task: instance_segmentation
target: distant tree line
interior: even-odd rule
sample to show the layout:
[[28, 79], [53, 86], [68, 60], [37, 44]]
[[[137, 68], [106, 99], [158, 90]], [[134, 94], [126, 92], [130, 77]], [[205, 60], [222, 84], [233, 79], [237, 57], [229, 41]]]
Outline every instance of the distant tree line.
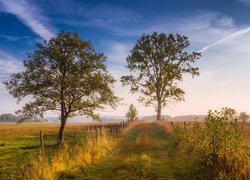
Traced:
[[16, 116], [12, 114], [8, 113], [6, 114], [1, 114], [0, 117], [0, 121], [3, 122], [18, 122], [19, 120], [20, 119]]

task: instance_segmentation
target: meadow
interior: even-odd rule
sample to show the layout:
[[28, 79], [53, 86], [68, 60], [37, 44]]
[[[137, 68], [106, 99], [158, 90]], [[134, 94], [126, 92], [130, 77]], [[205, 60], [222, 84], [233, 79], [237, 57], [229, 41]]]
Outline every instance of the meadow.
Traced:
[[[216, 179], [209, 173], [202, 154], [186, 137], [196, 138], [191, 134], [194, 128], [198, 123], [201, 127], [205, 127], [204, 123], [191, 122], [187, 123], [181, 122], [175, 122], [172, 124], [169, 122], [137, 122], [128, 124], [117, 133], [113, 133], [107, 128], [90, 129], [93, 124], [85, 124], [77, 123], [67, 124], [65, 135], [66, 144], [63, 148], [55, 146], [59, 124], [22, 124], [0, 123], [0, 179], [202, 179]], [[238, 127], [242, 130], [244, 138], [244, 143], [248, 144], [250, 136], [250, 124], [244, 124], [238, 123]], [[43, 151], [38, 147], [40, 146], [39, 135], [41, 129], [44, 134], [44, 141], [45, 147]], [[249, 172], [250, 164], [243, 166], [249, 168], [244, 171]], [[249, 155], [246, 159], [249, 161]], [[75, 133], [77, 136], [75, 140]]]
[[[58, 131], [60, 124], [58, 123], [25, 123], [21, 124], [9, 123], [0, 123], [0, 179], [11, 178], [23, 172], [29, 164], [32, 158], [40, 155], [40, 131], [42, 131], [44, 140], [45, 152], [47, 156], [51, 156], [55, 154], [58, 150], [56, 143]], [[86, 139], [89, 127], [101, 124], [99, 123], [69, 123], [65, 129], [65, 138], [66, 144], [71, 145], [75, 145], [75, 140], [79, 144], [83, 143]], [[106, 123], [103, 125], [107, 125], [111, 123]]]

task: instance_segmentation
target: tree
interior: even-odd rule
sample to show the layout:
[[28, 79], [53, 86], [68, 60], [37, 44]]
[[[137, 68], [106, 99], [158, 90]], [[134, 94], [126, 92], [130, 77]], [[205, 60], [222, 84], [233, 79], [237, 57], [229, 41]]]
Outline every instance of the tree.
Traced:
[[129, 109], [125, 116], [127, 118], [128, 122], [131, 122], [135, 120], [138, 114], [138, 112], [133, 104], [132, 103], [129, 107]]
[[243, 124], [245, 124], [247, 120], [250, 116], [245, 112], [241, 112], [239, 115], [239, 119], [242, 120]]
[[226, 110], [228, 114], [230, 119], [233, 119], [234, 117], [237, 113], [237, 111], [235, 109], [231, 108], [227, 108], [224, 110]]
[[113, 77], [108, 72], [104, 63], [106, 59], [103, 53], [97, 53], [94, 49], [90, 42], [82, 40], [77, 33], [61, 32], [54, 38], [47, 42], [46, 41], [37, 45], [37, 49], [33, 53], [29, 53], [27, 58], [24, 62], [25, 70], [11, 75], [11, 80], [4, 82], [4, 83], [11, 94], [20, 101], [25, 97], [31, 96], [34, 101], [25, 104], [25, 106], [16, 113], [23, 119], [27, 117], [39, 116], [43, 118], [43, 113], [47, 111], [60, 111], [60, 116], [61, 124], [58, 135], [58, 143], [61, 144], [64, 142], [64, 128], [68, 118], [77, 115], [86, 115], [96, 119], [100, 116], [93, 111], [97, 109], [103, 109], [107, 104], [113, 108], [116, 108], [116, 103], [119, 99], [112, 92], [111, 87], [115, 81]]
[[162, 33], [158, 35], [155, 31], [152, 35], [147, 35], [143, 34], [141, 38], [138, 40], [127, 59], [127, 67], [130, 71], [130, 75], [124, 76], [120, 79], [123, 85], [130, 85], [130, 90], [132, 93], [139, 92], [143, 95], [138, 100], [148, 106], [153, 105], [157, 113], [157, 120], [161, 120], [161, 112], [162, 108], [166, 107], [168, 103], [172, 102], [183, 101], [184, 99], [184, 91], [177, 86], [177, 82], [182, 81], [183, 77], [183, 74], [188, 73], [192, 75], [192, 77], [199, 75], [199, 68], [190, 66], [202, 55], [198, 52], [189, 53], [183, 50], [189, 46], [188, 37], [177, 34], [175, 35], [171, 34], [167, 35]]

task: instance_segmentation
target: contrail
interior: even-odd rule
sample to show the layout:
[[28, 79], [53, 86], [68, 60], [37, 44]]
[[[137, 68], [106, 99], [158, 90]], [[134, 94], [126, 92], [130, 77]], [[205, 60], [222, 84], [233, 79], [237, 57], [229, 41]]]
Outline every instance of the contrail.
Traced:
[[209, 48], [213, 47], [225, 41], [239, 37], [249, 32], [250, 32], [250, 27], [247, 27], [247, 28], [240, 30], [229, 35], [218, 41], [214, 43], [204, 47], [197, 52], [202, 52], [202, 53], [206, 52]]

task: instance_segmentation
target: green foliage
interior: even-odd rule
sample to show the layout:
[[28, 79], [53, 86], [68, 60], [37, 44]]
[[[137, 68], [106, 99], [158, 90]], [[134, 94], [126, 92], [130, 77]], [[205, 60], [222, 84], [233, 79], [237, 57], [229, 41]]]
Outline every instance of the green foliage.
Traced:
[[113, 95], [110, 87], [115, 81], [113, 77], [107, 72], [105, 64], [106, 57], [101, 53], [96, 53], [90, 42], [84, 41], [81, 39], [77, 33], [69, 33], [61, 32], [57, 37], [53, 38], [48, 42], [45, 42], [37, 45], [37, 49], [33, 53], [29, 53], [27, 58], [24, 62], [24, 66], [25, 70], [11, 75], [11, 80], [4, 83], [11, 94], [20, 101], [25, 97], [30, 95], [34, 100], [34, 101], [25, 105], [21, 113], [25, 114], [27, 117], [37, 115], [42, 116], [44, 111], [53, 110], [63, 111], [64, 117], [72, 116], [76, 114], [84, 114], [92, 117], [96, 117], [93, 111], [97, 108], [103, 108], [103, 105], [110, 105], [114, 108], [117, 97]]
[[205, 125], [204, 127], [197, 124], [194, 125], [189, 134], [190, 138], [189, 139], [195, 150], [200, 153], [206, 162], [207, 163], [208, 173], [214, 177], [218, 177], [223, 173], [227, 174], [227, 177], [235, 177], [234, 175], [235, 170], [237, 167], [237, 160], [243, 141], [242, 133], [240, 129], [237, 124], [237, 119], [232, 119], [232, 114], [229, 108], [224, 108], [220, 111], [209, 111], [208, 115], [205, 119]]
[[11, 94], [20, 101], [27, 96], [31, 97], [35, 101], [28, 103], [26, 103], [22, 110], [17, 111], [17, 113], [20, 117], [22, 121], [30, 117], [43, 117], [43, 113], [47, 111], [60, 111], [61, 125], [58, 137], [58, 142], [63, 144], [64, 128], [68, 117], [71, 117], [77, 115], [86, 115], [96, 119], [100, 117], [93, 111], [97, 109], [103, 109], [107, 104], [115, 109], [118, 98], [113, 93], [111, 88], [115, 81], [115, 80], [108, 72], [105, 63], [106, 58], [103, 53], [97, 53], [94, 49], [90, 42], [82, 40], [77, 33], [62, 32], [56, 37], [51, 39], [50, 41], [38, 44], [37, 49], [33, 53], [29, 53], [27, 58], [24, 62], [24, 71], [12, 74], [10, 81], [5, 81], [4, 83]]
[[129, 107], [129, 109], [125, 116], [127, 118], [128, 122], [131, 122], [135, 120], [138, 114], [138, 112], [133, 104], [132, 103]]
[[187, 73], [192, 75], [193, 77], [199, 75], [198, 68], [190, 66], [202, 55], [197, 52], [188, 53], [185, 50], [189, 45], [188, 37], [177, 34], [175, 35], [171, 34], [167, 35], [163, 33], [159, 34], [155, 32], [153, 34], [145, 35], [145, 34], [138, 40], [127, 59], [127, 68], [130, 70], [131, 74], [121, 78], [122, 85], [130, 85], [130, 91], [133, 93], [138, 92], [143, 93], [139, 100], [147, 106], [153, 105], [157, 112], [157, 120], [160, 120], [161, 110], [163, 108], [170, 102], [175, 101], [180, 101], [184, 100], [184, 91], [177, 86], [177, 82], [182, 81], [183, 77], [183, 74]]

